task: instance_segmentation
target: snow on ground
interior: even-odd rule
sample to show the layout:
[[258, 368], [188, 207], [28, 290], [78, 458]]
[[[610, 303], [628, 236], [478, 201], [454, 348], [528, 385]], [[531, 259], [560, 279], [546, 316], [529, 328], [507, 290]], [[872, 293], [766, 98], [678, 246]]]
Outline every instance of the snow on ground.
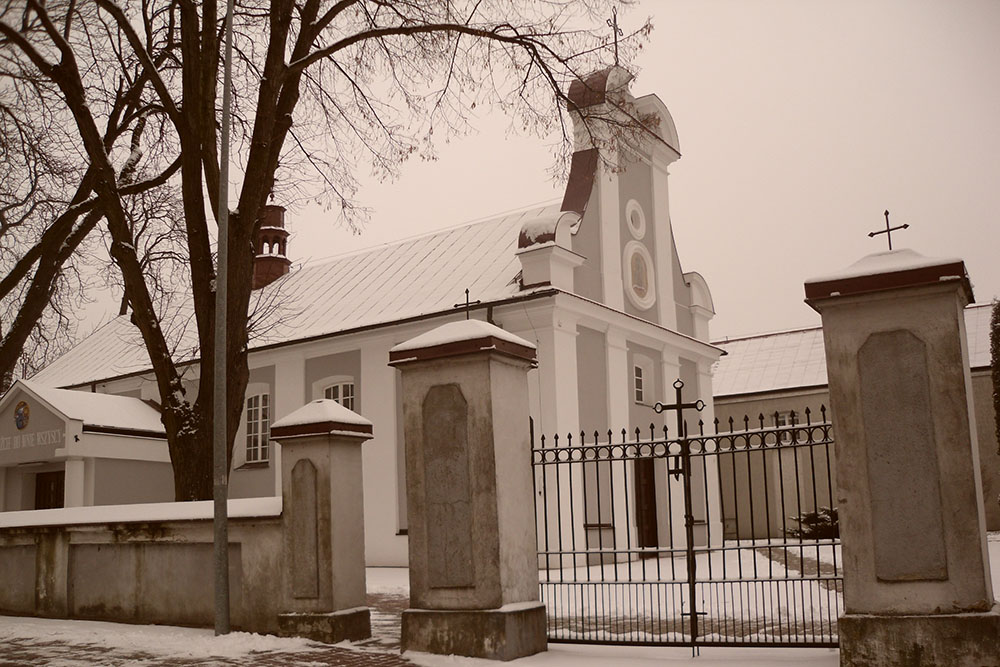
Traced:
[[[691, 667], [768, 667], [788, 665], [815, 667], [835, 667], [839, 665], [839, 652], [835, 649], [804, 649], [800, 648], [782, 649], [760, 648], [701, 648], [700, 657], [692, 658], [690, 648], [676, 647], [642, 647], [550, 644], [547, 652], [502, 664], [515, 666], [560, 667], [659, 667], [673, 665], [687, 665]], [[496, 661], [408, 652], [403, 656], [423, 667], [496, 667]]]
[[52, 619], [29, 617], [0, 617], [0, 646], [16, 641], [21, 646], [37, 645], [41, 647], [55, 643], [59, 643], [110, 651], [151, 655], [167, 655], [184, 659], [205, 660], [213, 658], [244, 658], [253, 653], [268, 652], [306, 652], [322, 650], [322, 645], [300, 638], [280, 638], [275, 636], [241, 632], [216, 637], [212, 629], [149, 625], [134, 625], [94, 621]]
[[409, 570], [405, 567], [368, 567], [366, 573], [367, 593], [372, 594], [385, 594], [409, 596]]

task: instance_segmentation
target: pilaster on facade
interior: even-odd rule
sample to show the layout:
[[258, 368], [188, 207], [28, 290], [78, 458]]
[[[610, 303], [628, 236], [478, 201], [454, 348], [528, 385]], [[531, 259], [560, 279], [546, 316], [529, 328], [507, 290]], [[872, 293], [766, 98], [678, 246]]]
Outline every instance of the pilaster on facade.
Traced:
[[615, 310], [624, 311], [624, 286], [622, 272], [622, 265], [620, 229], [620, 221], [622, 214], [619, 186], [619, 175], [603, 164], [599, 164], [597, 177], [600, 230], [600, 240], [602, 249], [601, 262], [603, 297], [604, 303]]
[[364, 507], [366, 531], [365, 536], [367, 562], [372, 565], [389, 566], [405, 565], [405, 555], [398, 549], [400, 527], [406, 525], [405, 519], [400, 517], [401, 508], [405, 509], [405, 503], [400, 503], [400, 494], [406, 492], [400, 481], [397, 443], [397, 403], [401, 398], [397, 396], [396, 369], [386, 365], [389, 349], [394, 342], [391, 336], [377, 336], [363, 341], [360, 346], [360, 394], [357, 398], [356, 411], [376, 425], [372, 439], [363, 449]]
[[[616, 432], [623, 428], [629, 428], [629, 403], [634, 399], [629, 380], [627, 339], [625, 332], [615, 327], [609, 327], [606, 333], [606, 345], [609, 429]], [[620, 550], [625, 545], [638, 544], [635, 525], [627, 519], [636, 516], [634, 485], [634, 475], [627, 475], [627, 468], [631, 463], [626, 462], [621, 465], [611, 465], [611, 488], [625, 490], [611, 496], [614, 536], [615, 543]]]
[[86, 470], [84, 459], [79, 457], [71, 457], [66, 459], [65, 464], [64, 491], [64, 507], [81, 507], [85, 506]]
[[655, 253], [658, 264], [655, 268], [656, 288], [658, 295], [659, 322], [666, 328], [677, 329], [676, 302], [674, 295], [674, 274], [673, 267], [674, 257], [673, 238], [669, 208], [668, 174], [665, 166], [653, 162], [652, 191], [653, 203], [652, 220], [656, 230], [655, 239]]

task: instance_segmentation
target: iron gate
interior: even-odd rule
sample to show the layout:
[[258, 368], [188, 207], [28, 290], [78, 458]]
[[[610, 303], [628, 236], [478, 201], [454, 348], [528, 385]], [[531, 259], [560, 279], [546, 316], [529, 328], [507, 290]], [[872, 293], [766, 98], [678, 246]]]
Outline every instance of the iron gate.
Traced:
[[681, 381], [676, 382], [677, 404], [659, 407], [676, 411], [678, 426], [672, 433], [664, 426], [628, 432], [544, 438], [532, 442], [541, 597], [547, 608], [549, 642], [706, 646], [711, 645], [838, 646], [837, 619], [841, 611], [843, 586], [834, 494], [832, 430], [823, 407], [816, 422], [808, 409], [801, 420], [793, 413], [773, 416], [774, 424], [766, 424], [764, 415], [721, 429], [717, 419], [710, 435], [699, 420], [696, 435], [690, 435], [681, 410], [697, 406], [680, 402]]

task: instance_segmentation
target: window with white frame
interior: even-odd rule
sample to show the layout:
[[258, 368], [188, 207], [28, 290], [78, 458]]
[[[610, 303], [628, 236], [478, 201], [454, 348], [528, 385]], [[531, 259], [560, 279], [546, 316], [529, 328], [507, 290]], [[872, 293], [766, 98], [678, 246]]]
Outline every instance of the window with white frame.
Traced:
[[[794, 426], [794, 424], [790, 412], [775, 413], [775, 426], [778, 427]], [[792, 432], [790, 431], [782, 431], [778, 437], [779, 442], [783, 444], [788, 444], [792, 442]]]
[[247, 463], [258, 462], [265, 462], [269, 460], [269, 446], [270, 404], [268, 392], [249, 396], [246, 401], [246, 419], [245, 423], [246, 429], [246, 459]]
[[355, 404], [355, 386], [353, 381], [345, 382], [332, 383], [324, 388], [324, 397], [333, 400], [348, 409], [354, 410]]
[[638, 365], [634, 365], [634, 386], [635, 402], [640, 403], [644, 403], [644, 383], [643, 368]]

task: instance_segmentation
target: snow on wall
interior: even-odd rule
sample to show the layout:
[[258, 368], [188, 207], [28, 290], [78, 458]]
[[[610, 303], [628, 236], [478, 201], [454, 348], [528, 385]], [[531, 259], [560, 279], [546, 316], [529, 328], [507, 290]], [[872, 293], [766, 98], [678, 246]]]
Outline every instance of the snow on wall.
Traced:
[[[210, 501], [151, 503], [64, 508], [58, 509], [0, 512], [0, 528], [17, 527], [90, 524], [213, 519], [214, 503]], [[279, 517], [282, 512], [282, 497], [263, 497], [265, 498], [228, 499], [228, 518]]]

